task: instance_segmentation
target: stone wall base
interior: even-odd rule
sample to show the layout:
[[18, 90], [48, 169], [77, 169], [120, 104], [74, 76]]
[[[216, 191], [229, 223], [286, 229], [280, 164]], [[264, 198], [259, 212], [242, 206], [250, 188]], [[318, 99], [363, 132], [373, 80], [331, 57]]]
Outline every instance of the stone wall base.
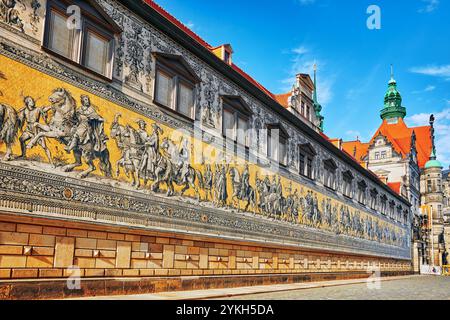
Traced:
[[[113, 279], [109, 278], [95, 279], [83, 279], [80, 284], [81, 289], [68, 289], [67, 279], [58, 279], [43, 281], [16, 281], [0, 283], [0, 300], [31, 300], [54, 299], [77, 298], [99, 296], [130, 295], [135, 294], [149, 294], [163, 292], [198, 290], [252, 286], [299, 283], [368, 278], [369, 274], [356, 272], [351, 273], [294, 274], [278, 275], [234, 276], [192, 277], [148, 278], [127, 278]], [[412, 274], [412, 272], [384, 272], [381, 276], [399, 276]]]
[[[233, 287], [281, 283], [287, 283], [367, 277], [375, 269], [385, 275], [407, 274], [413, 270], [409, 260], [332, 251], [332, 243], [329, 249], [311, 249], [277, 243], [240, 240], [221, 237], [210, 237], [192, 234], [150, 230], [145, 228], [111, 225], [94, 222], [81, 222], [31, 215], [0, 212], [0, 299], [40, 299], [99, 295], [149, 293], [165, 291]], [[82, 289], [78, 291], [66, 290], [66, 281], [75, 277], [82, 279]]]

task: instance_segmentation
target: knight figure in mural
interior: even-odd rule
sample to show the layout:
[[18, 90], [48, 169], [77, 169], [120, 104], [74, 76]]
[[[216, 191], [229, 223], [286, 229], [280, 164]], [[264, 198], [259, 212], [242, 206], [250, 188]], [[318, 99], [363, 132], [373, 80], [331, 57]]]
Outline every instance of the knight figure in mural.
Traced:
[[240, 176], [239, 170], [235, 167], [231, 168], [229, 171], [232, 182], [233, 195], [232, 199], [235, 203], [235, 207], [240, 208], [239, 201], [243, 201], [247, 203], [244, 211], [248, 211], [251, 204], [255, 209], [256, 205], [256, 193], [254, 189], [250, 185], [250, 174], [249, 165], [245, 164], [243, 173]]
[[0, 142], [5, 143], [6, 147], [6, 152], [3, 158], [4, 161], [9, 161], [13, 159], [12, 148], [17, 136], [19, 128], [19, 124], [18, 117], [17, 113], [14, 108], [8, 105], [0, 103]]
[[[39, 124], [42, 118], [46, 123], [46, 115], [44, 109], [36, 106], [36, 101], [30, 96], [26, 96], [24, 99], [24, 108], [21, 109], [18, 114], [19, 125], [22, 130], [22, 132], [19, 138], [21, 150], [21, 155], [17, 158], [22, 159], [26, 159], [27, 155], [26, 154], [27, 152], [26, 143], [37, 135], [39, 131], [37, 124]], [[52, 156], [44, 138], [41, 138], [36, 142], [41, 146], [45, 153], [50, 164], [54, 165], [53, 164]]]
[[227, 173], [229, 170], [229, 165], [227, 164], [216, 164], [216, 167], [214, 177], [215, 203], [219, 206], [226, 207], [227, 205], [228, 194], [227, 189]]
[[49, 99], [51, 106], [43, 108], [44, 114], [51, 113], [51, 121], [45, 124], [37, 123], [34, 124], [34, 129], [39, 131], [31, 140], [26, 147], [29, 149], [33, 148], [42, 138], [48, 138], [55, 139], [64, 144], [67, 152], [73, 151], [75, 159], [74, 163], [63, 167], [63, 171], [69, 172], [82, 165], [82, 159], [84, 159], [89, 168], [80, 174], [80, 178], [85, 178], [97, 168], [94, 164], [94, 159], [100, 159], [100, 169], [103, 174], [110, 178], [112, 174], [112, 170], [109, 153], [106, 143], [108, 139], [104, 132], [104, 121], [98, 114], [95, 107], [92, 105], [89, 97], [85, 95], [81, 95], [81, 107], [77, 111], [76, 102], [70, 92], [63, 88], [57, 88], [53, 92]]
[[145, 143], [145, 150], [143, 159], [141, 161], [140, 171], [143, 173], [146, 185], [148, 180], [156, 180], [156, 166], [159, 161], [160, 155], [159, 151], [160, 147], [160, 137], [163, 133], [163, 130], [155, 123], [152, 124], [152, 135], [147, 135], [145, 128], [146, 124], [141, 122], [140, 125], [141, 137]]
[[206, 201], [209, 201], [209, 199], [214, 200], [213, 191], [214, 178], [211, 166], [210, 164], [205, 164], [203, 163], [205, 170], [203, 177], [203, 184], [206, 195]]
[[132, 179], [132, 186], [136, 188], [140, 188], [140, 175], [141, 159], [145, 149], [144, 142], [138, 132], [129, 125], [124, 126], [120, 125], [119, 121], [121, 117], [121, 114], [116, 114], [113, 122], [111, 126], [111, 138], [116, 141], [116, 145], [121, 152], [121, 158], [116, 163], [116, 176], [120, 175], [121, 168], [123, 168], [127, 176]]

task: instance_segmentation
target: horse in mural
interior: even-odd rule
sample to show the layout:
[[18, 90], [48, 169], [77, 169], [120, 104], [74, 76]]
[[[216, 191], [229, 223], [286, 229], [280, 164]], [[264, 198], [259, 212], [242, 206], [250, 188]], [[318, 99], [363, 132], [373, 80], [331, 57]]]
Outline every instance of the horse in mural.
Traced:
[[151, 187], [152, 191], [157, 192], [159, 189], [161, 183], [165, 183], [168, 189], [167, 194], [169, 196], [174, 196], [174, 184], [178, 185], [183, 187], [180, 195], [183, 196], [188, 189], [192, 188], [196, 194], [197, 200], [201, 200], [200, 189], [203, 189], [203, 177], [202, 173], [191, 166], [188, 161], [188, 152], [182, 140], [179, 147], [173, 141], [166, 137], [164, 137], [161, 146], [161, 156], [156, 166], [155, 174], [156, 178]]
[[255, 209], [256, 207], [256, 193], [253, 187], [251, 187], [248, 183], [244, 182], [245, 178], [241, 179], [241, 175], [236, 167], [232, 167], [234, 168], [229, 169], [229, 172], [232, 184], [232, 200], [234, 203], [236, 208], [240, 208], [239, 201], [243, 201], [247, 203], [244, 210], [247, 213], [251, 205]]
[[119, 125], [120, 114], [117, 113], [111, 126], [111, 138], [115, 140], [118, 148], [121, 150], [121, 158], [116, 163], [116, 176], [120, 175], [121, 168], [123, 169], [128, 178], [132, 178], [132, 187], [139, 188], [141, 184], [140, 180], [141, 178], [140, 171], [141, 161], [143, 153], [143, 147], [145, 143], [135, 129], [128, 125], [126, 126]]
[[[110, 161], [109, 151], [106, 146], [106, 138], [103, 131], [103, 125], [100, 120], [87, 117], [88, 110], [92, 113], [93, 106], [91, 106], [89, 100], [85, 109], [77, 111], [76, 102], [70, 92], [63, 88], [56, 88], [49, 97], [50, 107], [44, 108], [44, 112], [52, 112], [52, 116], [50, 122], [45, 124], [37, 123], [35, 127], [41, 131], [28, 143], [27, 148], [32, 149], [40, 139], [45, 138], [54, 139], [71, 148], [74, 154], [75, 162], [61, 168], [66, 172], [70, 172], [83, 165], [83, 159], [89, 167], [79, 175], [84, 178], [97, 169], [93, 161], [98, 158], [100, 165], [100, 169], [105, 176], [112, 177], [112, 167]], [[81, 135], [85, 138], [78, 140], [74, 144], [74, 140], [77, 135]], [[83, 99], [89, 99], [85, 95]], [[83, 129], [82, 133], [78, 132]]]
[[282, 216], [287, 209], [286, 204], [286, 198], [283, 197], [282, 192], [282, 188], [279, 180], [277, 183], [273, 180], [271, 183], [266, 175], [264, 180], [260, 179], [257, 175], [256, 180], [256, 184], [258, 192], [259, 197], [259, 201], [258, 206], [261, 212], [269, 218], [280, 219], [282, 218]]

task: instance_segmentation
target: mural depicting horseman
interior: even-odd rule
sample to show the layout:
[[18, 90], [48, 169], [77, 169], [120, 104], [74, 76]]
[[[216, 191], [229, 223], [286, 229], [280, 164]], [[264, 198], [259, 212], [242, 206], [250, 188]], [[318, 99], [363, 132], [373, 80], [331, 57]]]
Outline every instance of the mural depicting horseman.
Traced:
[[145, 141], [142, 140], [143, 136], [141, 131], [141, 135], [129, 125], [123, 126], [119, 124], [120, 114], [117, 113], [111, 126], [111, 138], [115, 140], [118, 148], [121, 152], [121, 157], [116, 164], [116, 175], [120, 176], [120, 168], [124, 169], [127, 176], [132, 179], [132, 186], [136, 188], [140, 188], [140, 174], [141, 160], [143, 156], [145, 147]]
[[296, 222], [298, 215], [298, 190], [295, 190], [293, 194], [292, 192], [293, 188], [292, 186], [292, 182], [290, 182], [288, 187], [286, 188], [286, 192], [290, 195], [286, 196], [285, 205], [283, 209], [283, 213], [285, 214], [285, 219], [288, 221], [292, 222]]
[[43, 109], [44, 113], [52, 112], [52, 116], [50, 122], [44, 125], [39, 123], [35, 123], [34, 128], [41, 130], [27, 145], [28, 150], [32, 148], [43, 138], [54, 138], [66, 145], [66, 152], [73, 152], [75, 159], [75, 163], [63, 167], [64, 171], [69, 172], [82, 165], [82, 159], [84, 159], [89, 168], [80, 174], [80, 178], [85, 178], [96, 169], [93, 161], [97, 158], [100, 160], [100, 169], [105, 176], [112, 177], [110, 158], [106, 143], [108, 139], [105, 134], [103, 126], [104, 120], [97, 114], [96, 109], [91, 103], [89, 97], [85, 95], [81, 96], [82, 107], [77, 111], [75, 100], [67, 90], [63, 88], [59, 88], [54, 90], [49, 99], [51, 106]]
[[174, 187], [174, 183], [183, 187], [180, 195], [183, 196], [188, 189], [193, 188], [197, 197], [197, 200], [200, 200], [200, 189], [203, 189], [203, 177], [200, 171], [193, 168], [189, 163], [189, 150], [188, 141], [182, 137], [178, 146], [171, 140], [165, 136], [161, 144], [161, 156], [156, 166], [155, 175], [156, 179], [152, 185], [151, 189], [155, 192], [158, 191], [161, 183], [166, 183], [168, 190], [166, 195], [171, 196], [175, 195]]
[[247, 202], [244, 211], [247, 212], [251, 204], [255, 209], [256, 205], [256, 193], [254, 189], [250, 185], [249, 178], [250, 180], [250, 173], [248, 164], [245, 164], [243, 172], [241, 176], [237, 168], [231, 168], [229, 171], [232, 182], [233, 194], [232, 198], [235, 202], [235, 206], [239, 208], [239, 201], [243, 201]]
[[[21, 155], [17, 158], [22, 159], [26, 159], [26, 143], [37, 135], [38, 131], [37, 124], [39, 124], [41, 119], [45, 119], [43, 120], [46, 121], [46, 115], [43, 109], [37, 106], [35, 101], [32, 97], [28, 96], [24, 98], [25, 107], [19, 111], [18, 115], [19, 125], [21, 129], [25, 124], [25, 127], [22, 132], [19, 138], [21, 150]], [[53, 164], [52, 156], [44, 138], [40, 138], [37, 143], [41, 146], [45, 153], [50, 164], [54, 165]]]

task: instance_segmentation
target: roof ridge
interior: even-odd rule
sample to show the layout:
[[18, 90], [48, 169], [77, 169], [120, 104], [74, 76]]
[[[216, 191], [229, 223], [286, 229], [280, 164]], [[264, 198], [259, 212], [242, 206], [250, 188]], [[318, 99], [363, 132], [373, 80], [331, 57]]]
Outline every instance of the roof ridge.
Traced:
[[211, 45], [191, 29], [188, 27], [183, 23], [172, 15], [160, 5], [158, 4], [153, 0], [144, 0], [144, 2], [154, 9], [163, 16], [171, 22], [181, 29], [199, 43], [209, 49], [213, 48], [212, 47]]

